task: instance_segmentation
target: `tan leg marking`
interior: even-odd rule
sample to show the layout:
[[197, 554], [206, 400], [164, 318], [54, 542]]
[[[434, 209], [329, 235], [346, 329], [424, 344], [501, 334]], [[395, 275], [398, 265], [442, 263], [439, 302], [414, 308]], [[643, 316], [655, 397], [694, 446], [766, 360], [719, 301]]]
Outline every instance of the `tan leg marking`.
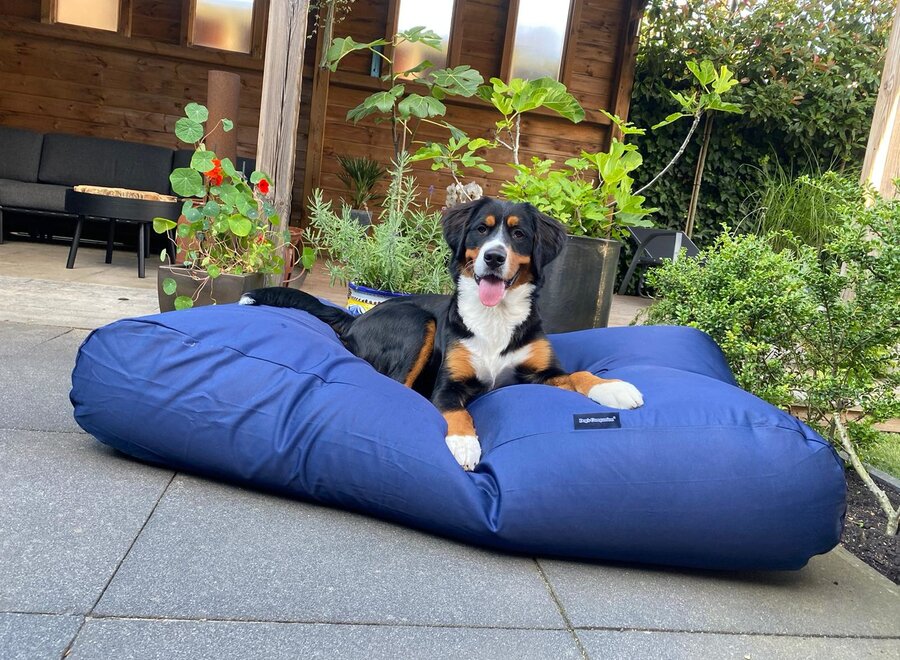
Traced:
[[412, 387], [426, 365], [433, 352], [436, 329], [436, 325], [435, 321], [428, 321], [426, 324], [423, 344], [419, 354], [404, 383], [405, 387]]
[[530, 344], [530, 349], [528, 357], [522, 362], [520, 366], [531, 371], [538, 372], [545, 371], [551, 364], [554, 356], [552, 348], [548, 340], [544, 339], [540, 339]]
[[613, 382], [617, 382], [619, 379], [604, 379], [586, 371], [579, 371], [565, 376], [561, 376], [548, 380], [547, 384], [571, 391], [575, 391], [583, 395], [587, 396], [593, 386], [604, 383]]
[[470, 351], [464, 346], [457, 342], [450, 348], [444, 361], [444, 365], [453, 381], [462, 382], [474, 378], [476, 373], [473, 365]]
[[447, 436], [476, 436], [473, 419], [465, 409], [458, 410], [447, 411], [442, 413], [447, 423], [448, 427]]

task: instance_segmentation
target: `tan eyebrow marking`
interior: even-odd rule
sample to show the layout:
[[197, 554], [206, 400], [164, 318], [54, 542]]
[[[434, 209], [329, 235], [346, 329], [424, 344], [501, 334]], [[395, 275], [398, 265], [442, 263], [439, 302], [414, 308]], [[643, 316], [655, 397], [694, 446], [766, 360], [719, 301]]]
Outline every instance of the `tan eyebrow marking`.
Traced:
[[508, 226], [513, 227], [518, 225], [520, 221], [518, 216], [512, 215], [511, 215], [507, 217], [506, 221]]
[[485, 224], [490, 227], [494, 227], [496, 223], [496, 219], [494, 215], [488, 215], [485, 219]]

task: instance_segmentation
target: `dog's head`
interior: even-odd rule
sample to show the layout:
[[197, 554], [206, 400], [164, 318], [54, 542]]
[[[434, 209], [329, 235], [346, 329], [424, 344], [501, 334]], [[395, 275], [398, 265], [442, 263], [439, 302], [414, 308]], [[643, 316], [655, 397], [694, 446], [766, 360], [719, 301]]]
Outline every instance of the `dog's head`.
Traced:
[[453, 253], [451, 268], [455, 279], [462, 277], [475, 278], [482, 304], [492, 307], [498, 305], [509, 289], [526, 284], [540, 285], [544, 268], [562, 251], [567, 233], [558, 221], [538, 211], [533, 205], [526, 203], [513, 203], [486, 197], [445, 211], [443, 218], [444, 236]]

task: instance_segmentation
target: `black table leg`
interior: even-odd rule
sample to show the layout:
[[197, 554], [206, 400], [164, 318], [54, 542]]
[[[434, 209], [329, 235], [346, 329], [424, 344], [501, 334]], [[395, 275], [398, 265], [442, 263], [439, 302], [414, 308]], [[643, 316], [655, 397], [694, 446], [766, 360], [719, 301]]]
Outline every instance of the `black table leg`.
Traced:
[[144, 230], [145, 234], [145, 258], [150, 256], [150, 223], [143, 223]]
[[145, 278], [145, 236], [144, 223], [138, 223], [139, 236], [138, 237], [138, 274], [139, 278]]
[[116, 225], [116, 220], [111, 218], [109, 220], [108, 239], [107, 237], [106, 253], [105, 264], [111, 264], [112, 260], [113, 247]]
[[70, 249], [66, 266], [67, 269], [73, 269], [78, 247], [80, 240], [84, 222], [84, 216], [79, 215], [76, 225], [72, 243]]

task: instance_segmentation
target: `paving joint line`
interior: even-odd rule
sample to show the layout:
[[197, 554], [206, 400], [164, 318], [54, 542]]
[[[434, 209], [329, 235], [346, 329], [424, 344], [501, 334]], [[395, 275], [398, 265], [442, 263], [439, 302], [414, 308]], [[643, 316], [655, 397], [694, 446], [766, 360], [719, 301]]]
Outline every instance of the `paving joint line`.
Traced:
[[110, 577], [93, 604], [85, 615], [80, 626], [62, 653], [61, 658], [65, 658], [70, 653], [73, 646], [88, 620], [92, 615], [94, 610], [104, 595], [145, 529], [178, 473], [173, 472], [140, 528], [120, 560], [116, 565]]
[[499, 630], [549, 632], [565, 632], [567, 628], [559, 627], [472, 624], [458, 623], [433, 623], [361, 621], [326, 621], [311, 619], [263, 619], [205, 616], [200, 617], [153, 615], [92, 614], [85, 615], [85, 619], [98, 620], [135, 621], [167, 621], [201, 623], [236, 623], [292, 625], [317, 625], [343, 627], [348, 626], [402, 628]]
[[580, 626], [575, 629], [590, 632], [628, 632], [676, 634], [718, 635], [741, 636], [751, 636], [791, 638], [843, 639], [891, 640], [900, 639], [900, 635], [870, 635], [807, 633], [802, 632], [792, 633], [756, 631], [710, 630], [700, 630], [669, 628], [649, 628], [614, 626]]
[[7, 431], [15, 431], [41, 433], [62, 434], [77, 435], [85, 435], [89, 436], [91, 435], [82, 430], [55, 430], [32, 428], [26, 428], [6, 427], [0, 427], [0, 432]]
[[557, 594], [543, 568], [540, 564], [538, 558], [534, 557], [533, 560], [540, 576], [549, 594], [556, 605], [557, 609], [565, 624], [567, 630], [572, 637], [584, 660], [589, 660], [589, 656], [585, 647], [580, 639]]

